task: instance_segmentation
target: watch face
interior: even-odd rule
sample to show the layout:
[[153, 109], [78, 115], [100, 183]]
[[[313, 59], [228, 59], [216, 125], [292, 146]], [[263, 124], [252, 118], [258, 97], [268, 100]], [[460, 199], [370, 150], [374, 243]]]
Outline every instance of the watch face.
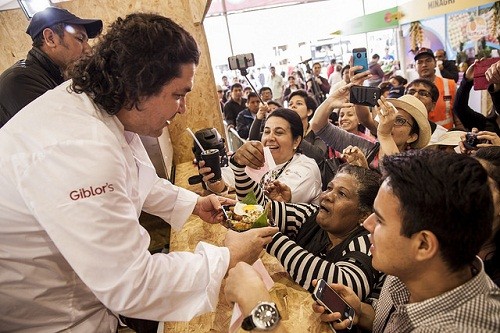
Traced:
[[278, 312], [275, 307], [271, 304], [261, 303], [254, 311], [253, 315], [254, 323], [257, 329], [265, 330], [274, 327], [278, 322], [280, 317]]

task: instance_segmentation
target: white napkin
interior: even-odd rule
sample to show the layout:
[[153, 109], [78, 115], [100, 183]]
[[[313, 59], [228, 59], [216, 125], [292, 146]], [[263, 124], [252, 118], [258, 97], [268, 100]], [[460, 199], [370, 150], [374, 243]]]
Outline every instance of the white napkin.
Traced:
[[263, 152], [264, 150], [264, 157], [265, 161], [264, 166], [259, 169], [255, 169], [247, 167], [245, 167], [245, 171], [248, 176], [253, 180], [258, 183], [266, 172], [275, 168], [276, 164], [272, 155], [270, 151], [269, 147], [264, 147]]
[[[234, 333], [240, 328], [244, 318], [239, 307], [237, 303], [234, 306], [230, 324], [229, 329], [229, 333]], [[274, 282], [260, 259], [258, 259], [253, 265], [256, 271], [260, 274], [267, 289], [270, 290], [274, 284]]]

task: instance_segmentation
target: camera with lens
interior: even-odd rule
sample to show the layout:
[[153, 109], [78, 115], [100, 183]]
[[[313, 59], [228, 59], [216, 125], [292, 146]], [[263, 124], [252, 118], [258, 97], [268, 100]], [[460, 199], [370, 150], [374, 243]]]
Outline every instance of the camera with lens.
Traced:
[[477, 145], [486, 142], [486, 140], [484, 140], [478, 139], [477, 134], [477, 133], [468, 132], [467, 134], [466, 132], [466, 138], [464, 142], [464, 145], [466, 149], [471, 150], [476, 150], [478, 149]]

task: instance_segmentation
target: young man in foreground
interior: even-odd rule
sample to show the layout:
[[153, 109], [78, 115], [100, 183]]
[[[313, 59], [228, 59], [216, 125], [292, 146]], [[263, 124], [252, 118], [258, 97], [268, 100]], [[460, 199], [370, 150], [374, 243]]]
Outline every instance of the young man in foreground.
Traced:
[[[356, 311], [354, 324], [374, 332], [498, 332], [500, 328], [500, 290], [484, 272], [483, 263], [476, 255], [492, 231], [493, 207], [487, 174], [479, 162], [466, 155], [420, 150], [386, 157], [383, 162], [383, 173], [385, 178], [374, 204], [375, 212], [363, 224], [371, 233], [373, 267], [388, 274], [387, 278], [378, 301], [371, 304], [362, 303], [350, 289], [341, 285], [331, 285]], [[322, 321], [335, 321], [340, 317], [340, 313], [322, 314]], [[335, 329], [342, 329], [350, 325], [349, 320], [334, 324]], [[314, 311], [323, 313], [324, 307], [314, 304]]]

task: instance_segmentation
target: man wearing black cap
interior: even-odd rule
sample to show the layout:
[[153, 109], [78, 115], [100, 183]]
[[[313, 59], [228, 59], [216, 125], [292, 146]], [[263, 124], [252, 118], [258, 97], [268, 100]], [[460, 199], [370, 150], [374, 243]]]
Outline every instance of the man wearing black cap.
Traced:
[[448, 129], [455, 127], [459, 127], [461, 125], [458, 119], [454, 119], [452, 108], [454, 99], [456, 92], [456, 83], [452, 80], [437, 76], [435, 75], [436, 61], [433, 51], [430, 49], [422, 47], [417, 51], [414, 58], [417, 71], [420, 79], [426, 79], [433, 83], [437, 86], [439, 93], [439, 97], [433, 111], [429, 113], [429, 120], [430, 120]]
[[28, 52], [26, 60], [19, 61], [0, 75], [0, 128], [21, 109], [35, 99], [65, 81], [63, 73], [69, 65], [78, 59], [85, 53], [89, 51], [88, 39], [96, 37], [101, 31], [103, 24], [101, 20], [93, 19], [82, 19], [66, 10], [54, 7], [49, 7], [34, 15], [26, 31], [31, 37], [33, 42], [32, 49]]

